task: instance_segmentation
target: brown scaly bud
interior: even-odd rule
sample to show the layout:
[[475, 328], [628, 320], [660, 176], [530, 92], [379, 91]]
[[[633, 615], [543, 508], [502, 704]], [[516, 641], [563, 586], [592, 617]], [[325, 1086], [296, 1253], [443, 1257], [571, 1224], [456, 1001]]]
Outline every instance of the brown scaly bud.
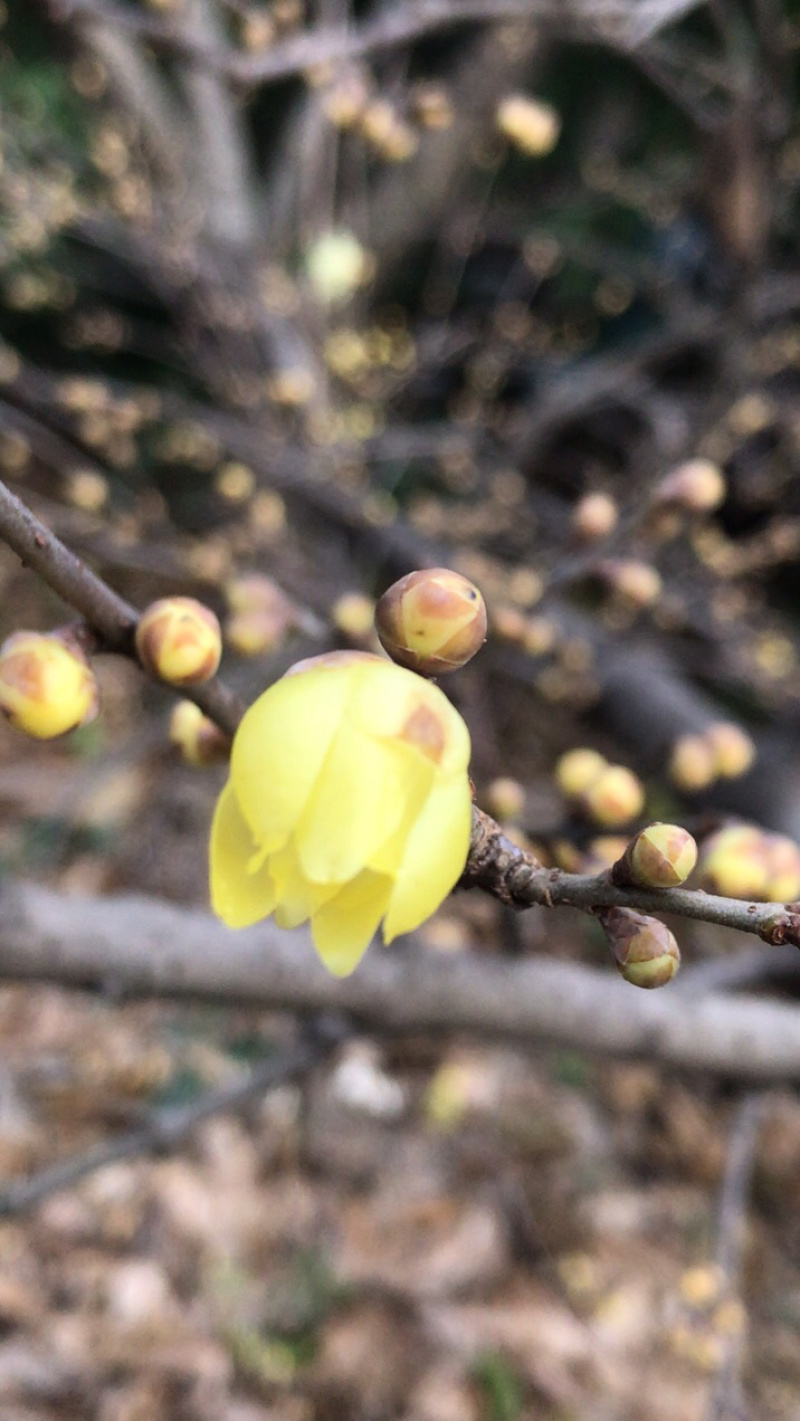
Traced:
[[435, 568], [412, 572], [391, 586], [378, 601], [375, 614], [375, 625], [381, 643], [392, 660], [422, 675], [432, 677], [457, 670], [468, 662], [482, 646], [486, 638], [486, 608], [480, 592], [466, 577], [449, 569]]
[[216, 672], [221, 658], [222, 644], [220, 625], [214, 613], [193, 598], [176, 596], [157, 600], [146, 609], [139, 620], [135, 635], [136, 648], [140, 661], [147, 671], [172, 685], [195, 685], [210, 679]]
[[700, 858], [701, 886], [710, 892], [734, 898], [770, 902], [794, 902], [800, 895], [800, 848], [786, 836], [767, 832], [752, 824], [728, 825], [710, 837], [702, 847]]
[[714, 511], [725, 500], [726, 488], [724, 476], [718, 465], [706, 459], [699, 458], [684, 462], [669, 472], [655, 487], [653, 497], [657, 504], [681, 508], [692, 513], [704, 513]]
[[597, 751], [587, 747], [580, 747], [565, 753], [559, 758], [555, 770], [555, 777], [558, 787], [565, 796], [572, 799], [581, 796], [608, 766], [608, 762], [604, 756]]
[[97, 715], [99, 702], [97, 683], [85, 654], [67, 631], [44, 634], [36, 632], [20, 631], [8, 638], [0, 648], [0, 710], [15, 728], [34, 738], [42, 740], [56, 738], [92, 721]]
[[739, 726], [731, 722], [720, 722], [711, 726], [705, 733], [704, 737], [711, 747], [714, 757], [714, 766], [717, 775], [723, 778], [737, 778], [745, 774], [752, 766], [756, 756], [756, 747], [750, 736]]
[[670, 778], [677, 788], [688, 793], [697, 793], [708, 787], [717, 777], [717, 758], [713, 746], [705, 735], [686, 734], [680, 737], [674, 742], [669, 760], [668, 771]]
[[612, 880], [621, 885], [632, 885], [655, 889], [671, 888], [684, 883], [693, 870], [697, 861], [697, 846], [692, 836], [680, 826], [657, 822], [640, 831], [628, 844], [621, 858], [612, 868]]
[[601, 492], [593, 492], [584, 495], [574, 507], [571, 520], [572, 531], [577, 541], [583, 544], [595, 543], [607, 537], [614, 529], [618, 520], [618, 507], [609, 494]]
[[604, 928], [613, 956], [621, 976], [632, 985], [646, 989], [652, 989], [666, 985], [674, 978], [680, 968], [680, 952], [675, 938], [666, 926], [658, 920], [626, 908], [610, 908], [597, 911], [596, 915]]
[[230, 754], [231, 740], [194, 703], [184, 700], [175, 705], [170, 718], [169, 733], [170, 743], [176, 746], [187, 763], [197, 766], [201, 766], [227, 760]]
[[578, 798], [580, 806], [586, 816], [603, 828], [619, 828], [629, 823], [641, 813], [644, 805], [644, 790], [636, 775], [626, 767], [618, 765], [607, 765]]

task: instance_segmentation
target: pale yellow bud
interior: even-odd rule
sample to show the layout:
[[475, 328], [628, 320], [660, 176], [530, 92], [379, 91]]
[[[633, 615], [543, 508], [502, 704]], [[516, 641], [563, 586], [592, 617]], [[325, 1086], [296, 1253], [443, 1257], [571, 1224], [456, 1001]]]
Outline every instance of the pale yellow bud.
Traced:
[[98, 710], [98, 689], [94, 676], [85, 656], [66, 634], [46, 634], [22, 631], [10, 636], [0, 649], [0, 710], [15, 728], [38, 740], [56, 738], [94, 719]]
[[750, 736], [739, 726], [731, 722], [720, 722], [710, 727], [705, 736], [712, 749], [716, 774], [724, 778], [737, 778], [745, 774], [752, 767], [756, 754], [756, 747]]
[[218, 620], [212, 611], [194, 599], [186, 597], [172, 597], [158, 600], [149, 606], [140, 617], [135, 636], [137, 653], [143, 666], [152, 674], [173, 685], [195, 685], [210, 679], [218, 669], [222, 648], [221, 632]]
[[193, 702], [183, 700], [174, 706], [170, 719], [169, 740], [179, 749], [184, 760], [192, 765], [201, 766], [228, 759], [231, 741]]
[[486, 608], [480, 592], [466, 577], [449, 569], [437, 568], [416, 571], [399, 580], [383, 594], [376, 607], [375, 625], [381, 643], [394, 662], [427, 676], [436, 676], [460, 669], [480, 649], [486, 638]]
[[604, 756], [597, 751], [589, 748], [579, 747], [562, 755], [556, 764], [555, 777], [559, 788], [568, 798], [578, 798], [608, 766], [608, 762]]
[[561, 123], [560, 117], [552, 105], [519, 93], [504, 98], [497, 108], [496, 121], [499, 131], [526, 156], [540, 157], [549, 154], [555, 146], [560, 135]]
[[694, 513], [712, 512], [723, 502], [726, 495], [726, 486], [724, 476], [718, 465], [706, 459], [694, 459], [677, 466], [658, 483], [654, 491], [654, 499], [661, 504], [670, 504]]
[[571, 521], [574, 534], [581, 543], [590, 543], [602, 540], [614, 530], [618, 520], [618, 507], [608, 493], [594, 492], [585, 495], [574, 507]]
[[689, 734], [680, 737], [675, 741], [669, 761], [668, 772], [674, 784], [680, 789], [688, 793], [697, 793], [708, 787], [717, 777], [717, 757], [712, 745], [705, 736]]
[[641, 813], [644, 805], [644, 790], [636, 775], [626, 767], [618, 765], [608, 765], [588, 786], [580, 797], [580, 804], [585, 814], [603, 828], [616, 828], [627, 824]]

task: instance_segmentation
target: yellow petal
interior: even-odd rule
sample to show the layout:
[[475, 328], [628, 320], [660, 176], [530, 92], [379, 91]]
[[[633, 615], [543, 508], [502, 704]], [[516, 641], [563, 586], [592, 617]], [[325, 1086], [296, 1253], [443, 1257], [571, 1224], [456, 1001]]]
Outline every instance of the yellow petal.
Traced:
[[293, 928], [305, 921], [329, 898], [339, 891], [339, 885], [317, 885], [310, 883], [303, 871], [294, 841], [290, 840], [281, 850], [271, 856], [269, 863], [270, 873], [275, 886], [277, 901], [275, 912], [276, 921], [280, 927]]
[[325, 966], [336, 976], [347, 976], [353, 971], [364, 954], [388, 905], [392, 884], [388, 877], [365, 870], [333, 896], [313, 917], [311, 927], [316, 949]]
[[436, 783], [410, 834], [396, 879], [384, 925], [384, 938], [387, 943], [399, 934], [414, 929], [434, 912], [458, 880], [465, 865], [469, 847], [471, 824], [471, 796], [466, 776], [460, 775]]
[[276, 894], [267, 866], [262, 866], [254, 872], [247, 872], [254, 847], [251, 832], [239, 809], [233, 787], [229, 780], [219, 797], [212, 824], [210, 851], [210, 877], [212, 906], [215, 913], [230, 927], [241, 928], [267, 917], [275, 908]]
[[415, 724], [428, 715], [435, 729], [439, 743], [433, 758], [442, 774], [466, 771], [470, 755], [469, 733], [463, 719], [440, 689], [413, 673], [388, 662], [373, 665], [367, 664], [360, 666], [348, 712], [351, 719], [367, 733], [385, 739], [395, 738], [417, 755], [423, 755], [424, 751], [416, 746]]
[[378, 741], [347, 720], [340, 726], [324, 765], [321, 769], [295, 836], [303, 872], [314, 882], [343, 884], [356, 876], [369, 862], [372, 855], [397, 828], [406, 807], [406, 760], [391, 743]]
[[353, 684], [352, 666], [314, 669], [282, 679], [269, 688], [246, 713], [234, 739], [231, 760], [231, 778], [242, 811], [259, 845], [270, 851], [281, 846], [299, 820], [343, 716]]

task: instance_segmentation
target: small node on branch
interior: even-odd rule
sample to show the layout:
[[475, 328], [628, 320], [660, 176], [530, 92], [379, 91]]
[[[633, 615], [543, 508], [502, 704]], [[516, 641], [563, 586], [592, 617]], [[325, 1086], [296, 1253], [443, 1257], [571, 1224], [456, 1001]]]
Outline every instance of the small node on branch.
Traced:
[[702, 847], [699, 861], [700, 883], [707, 891], [728, 897], [767, 902], [790, 902], [800, 897], [800, 849], [789, 837], [768, 832], [749, 824], [736, 824], [725, 827], [709, 838]]
[[667, 474], [655, 487], [653, 494], [653, 503], [662, 506], [676, 507], [692, 513], [705, 513], [713, 511], [721, 505], [726, 495], [726, 486], [724, 476], [718, 465], [706, 459], [693, 459], [679, 465]]
[[92, 721], [98, 713], [99, 699], [97, 683], [86, 656], [75, 637], [66, 629], [48, 634], [20, 631], [8, 638], [0, 648], [0, 709], [14, 727], [34, 738], [42, 740], [56, 738]]
[[621, 976], [632, 985], [646, 989], [652, 989], [666, 985], [674, 978], [680, 968], [680, 952], [674, 936], [666, 926], [658, 920], [626, 908], [597, 909], [596, 914], [604, 929], [615, 961]]
[[169, 741], [179, 749], [183, 760], [197, 767], [228, 760], [232, 741], [191, 701], [181, 701], [173, 709], [170, 720]]
[[393, 661], [424, 676], [433, 677], [461, 669], [480, 649], [486, 640], [487, 618], [483, 597], [474, 584], [461, 574], [444, 567], [412, 572], [391, 586], [378, 601], [375, 613], [375, 625], [381, 644]]
[[221, 658], [222, 642], [220, 625], [214, 613], [195, 599], [184, 597], [168, 597], [154, 602], [144, 611], [138, 622], [135, 635], [136, 650], [143, 666], [152, 674], [172, 685], [196, 685], [211, 679], [216, 672]]
[[611, 869], [612, 880], [620, 886], [635, 886], [657, 889], [673, 888], [684, 883], [696, 865], [698, 852], [696, 842], [688, 831], [677, 825], [657, 822], [641, 830], [629, 843], [623, 855]]

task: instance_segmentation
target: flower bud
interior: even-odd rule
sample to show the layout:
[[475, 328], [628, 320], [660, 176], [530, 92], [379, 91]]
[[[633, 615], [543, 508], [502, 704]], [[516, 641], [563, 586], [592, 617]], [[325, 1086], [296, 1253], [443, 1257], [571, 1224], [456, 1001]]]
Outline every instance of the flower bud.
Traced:
[[608, 536], [615, 528], [618, 518], [618, 509], [616, 503], [608, 494], [601, 492], [595, 492], [584, 495], [574, 507], [571, 520], [573, 533], [580, 542], [586, 544], [594, 543]]
[[221, 632], [218, 620], [211, 610], [192, 598], [176, 596], [159, 600], [151, 604], [140, 617], [135, 636], [136, 648], [142, 665], [152, 674], [173, 685], [195, 685], [210, 679], [218, 669], [222, 647]]
[[621, 860], [613, 866], [612, 875], [615, 882], [655, 889], [664, 889], [680, 885], [689, 877], [697, 862], [697, 846], [692, 836], [680, 826], [657, 822], [640, 831], [629, 843]]
[[526, 794], [523, 785], [513, 778], [507, 777], [499, 777], [490, 782], [486, 790], [486, 804], [491, 814], [501, 821], [517, 821], [525, 808]]
[[636, 775], [626, 767], [618, 765], [608, 765], [587, 787], [579, 797], [582, 810], [592, 821], [605, 828], [618, 828], [628, 823], [640, 814], [644, 805], [644, 790]]
[[711, 512], [723, 503], [726, 493], [725, 479], [718, 465], [706, 459], [693, 459], [680, 464], [665, 476], [655, 487], [654, 498], [656, 502], [679, 507], [693, 513]]
[[37, 739], [55, 738], [93, 720], [98, 712], [98, 689], [94, 675], [82, 650], [65, 634], [21, 631], [8, 638], [0, 649], [0, 709], [15, 728]]
[[662, 580], [657, 570], [649, 564], [635, 559], [610, 559], [598, 564], [597, 572], [618, 599], [633, 609], [637, 610], [649, 608], [658, 600], [662, 589]]
[[175, 705], [170, 718], [169, 735], [170, 743], [178, 747], [182, 757], [187, 763], [198, 766], [226, 760], [230, 755], [231, 740], [194, 703], [184, 700]]
[[561, 756], [556, 765], [555, 776], [559, 789], [569, 798], [578, 798], [589, 786], [608, 766], [608, 762], [603, 755], [593, 749], [580, 747], [568, 752]]
[[255, 656], [278, 649], [283, 643], [289, 630], [298, 622], [298, 609], [273, 579], [253, 572], [231, 580], [225, 588], [226, 599], [232, 615], [227, 619], [225, 629], [226, 640], [233, 650], [244, 656]]
[[716, 774], [723, 778], [737, 778], [745, 774], [751, 768], [756, 756], [756, 747], [750, 736], [739, 726], [731, 722], [721, 722], [711, 726], [704, 737], [712, 749]]
[[341, 595], [335, 602], [331, 611], [331, 620], [338, 631], [348, 638], [359, 643], [371, 644], [374, 633], [375, 605], [373, 600], [358, 591]]
[[701, 886], [708, 891], [733, 898], [772, 902], [795, 901], [800, 895], [800, 848], [786, 836], [767, 832], [754, 825], [739, 824], [726, 826], [710, 837], [703, 846], [700, 857]]
[[522, 94], [511, 94], [501, 101], [496, 111], [496, 121], [499, 131], [522, 152], [528, 156], [538, 157], [548, 155], [558, 142], [562, 121], [555, 109], [549, 104]]
[[716, 765], [717, 761], [714, 749], [707, 737], [700, 735], [688, 734], [678, 738], [673, 745], [668, 768], [669, 775], [676, 787], [688, 793], [696, 793], [708, 787], [717, 777]]
[[598, 911], [597, 915], [603, 926], [615, 961], [621, 976], [632, 985], [646, 989], [664, 986], [674, 978], [680, 968], [680, 952], [674, 936], [666, 926], [658, 920], [626, 908], [611, 908]]
[[435, 676], [457, 670], [472, 658], [485, 641], [487, 621], [485, 604], [479, 590], [464, 576], [448, 569], [436, 568], [412, 572], [391, 586], [380, 599], [376, 607], [375, 622], [380, 641], [392, 660], [422, 675]]

